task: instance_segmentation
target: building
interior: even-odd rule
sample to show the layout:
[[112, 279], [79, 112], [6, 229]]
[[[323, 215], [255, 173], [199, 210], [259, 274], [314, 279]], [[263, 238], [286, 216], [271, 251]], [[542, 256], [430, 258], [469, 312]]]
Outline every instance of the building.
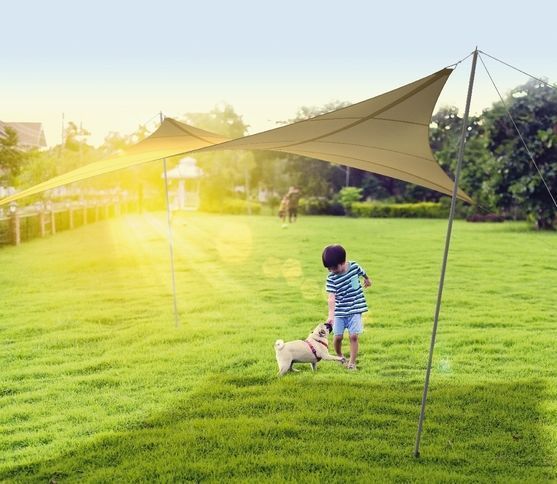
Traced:
[[43, 148], [47, 146], [42, 124], [37, 122], [6, 122], [0, 121], [0, 136], [5, 136], [5, 128], [9, 127], [15, 130], [18, 136], [18, 147], [24, 150], [29, 150], [35, 148]]

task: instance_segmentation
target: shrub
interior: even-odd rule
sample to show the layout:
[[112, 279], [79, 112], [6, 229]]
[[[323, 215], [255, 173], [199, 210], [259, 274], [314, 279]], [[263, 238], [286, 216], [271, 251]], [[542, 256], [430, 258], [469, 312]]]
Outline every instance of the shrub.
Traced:
[[488, 214], [473, 214], [467, 217], [465, 221], [472, 222], [495, 222], [499, 223], [504, 221], [504, 217], [500, 215], [490, 213]]
[[338, 202], [329, 200], [328, 198], [322, 197], [310, 197], [300, 199], [299, 204], [299, 212], [308, 215], [344, 215], [345, 213], [343, 206]]
[[352, 215], [358, 217], [391, 218], [446, 218], [449, 210], [440, 203], [432, 202], [407, 203], [401, 204], [389, 204], [374, 202], [353, 202], [351, 209]]
[[362, 193], [363, 189], [355, 187], [345, 187], [340, 190], [339, 195], [339, 200], [345, 210], [346, 214], [352, 215], [351, 209], [352, 204], [361, 200]]
[[257, 202], [231, 198], [225, 198], [222, 202], [218, 203], [214, 202], [209, 202], [208, 200], [202, 201], [200, 209], [202, 211], [212, 213], [235, 214], [248, 214], [248, 207], [250, 208], [252, 214], [260, 214], [261, 210], [261, 204]]

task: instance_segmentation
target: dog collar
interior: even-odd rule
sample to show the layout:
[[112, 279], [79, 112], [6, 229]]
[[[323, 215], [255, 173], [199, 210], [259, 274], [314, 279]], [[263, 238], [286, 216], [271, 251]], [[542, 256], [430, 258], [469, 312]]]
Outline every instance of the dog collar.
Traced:
[[328, 344], [319, 340], [315, 339], [313, 340], [321, 344], [327, 348], [328, 348]]
[[317, 353], [315, 349], [311, 343], [307, 340], [304, 340], [304, 341], [308, 346], [312, 352], [318, 362], [319, 361], [322, 359], [317, 355]]

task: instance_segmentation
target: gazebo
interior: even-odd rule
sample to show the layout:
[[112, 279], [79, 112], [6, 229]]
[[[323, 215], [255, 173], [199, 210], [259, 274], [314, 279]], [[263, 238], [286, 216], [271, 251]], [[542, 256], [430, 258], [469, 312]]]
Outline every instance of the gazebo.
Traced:
[[[179, 162], [177, 166], [167, 171], [167, 178], [170, 180], [178, 180], [178, 185], [172, 203], [172, 208], [176, 210], [197, 210], [199, 207], [200, 179], [203, 175], [203, 171], [197, 165], [196, 159], [189, 157], [183, 157]], [[164, 177], [164, 172], [161, 176]]]

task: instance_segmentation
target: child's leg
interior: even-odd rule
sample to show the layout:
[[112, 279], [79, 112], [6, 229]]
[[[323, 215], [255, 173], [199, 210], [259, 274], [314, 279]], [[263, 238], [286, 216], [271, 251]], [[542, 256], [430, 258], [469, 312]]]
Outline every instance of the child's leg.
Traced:
[[359, 347], [359, 343], [358, 339], [359, 335], [363, 331], [362, 316], [361, 314], [353, 314], [350, 319], [348, 326], [350, 342], [350, 357], [349, 366], [355, 365], [356, 360], [358, 353]]
[[341, 357], [343, 356], [342, 351], [342, 345], [343, 335], [341, 334], [339, 335], [334, 335], [333, 341], [333, 345], [337, 356]]
[[360, 336], [357, 334], [350, 334], [350, 358], [349, 365], [355, 365], [356, 360], [359, 348], [358, 336]]
[[332, 331], [334, 336], [333, 339], [333, 346], [338, 357], [343, 357], [342, 350], [342, 345], [343, 335], [345, 330], [344, 317], [335, 316], [333, 322], [333, 326]]

